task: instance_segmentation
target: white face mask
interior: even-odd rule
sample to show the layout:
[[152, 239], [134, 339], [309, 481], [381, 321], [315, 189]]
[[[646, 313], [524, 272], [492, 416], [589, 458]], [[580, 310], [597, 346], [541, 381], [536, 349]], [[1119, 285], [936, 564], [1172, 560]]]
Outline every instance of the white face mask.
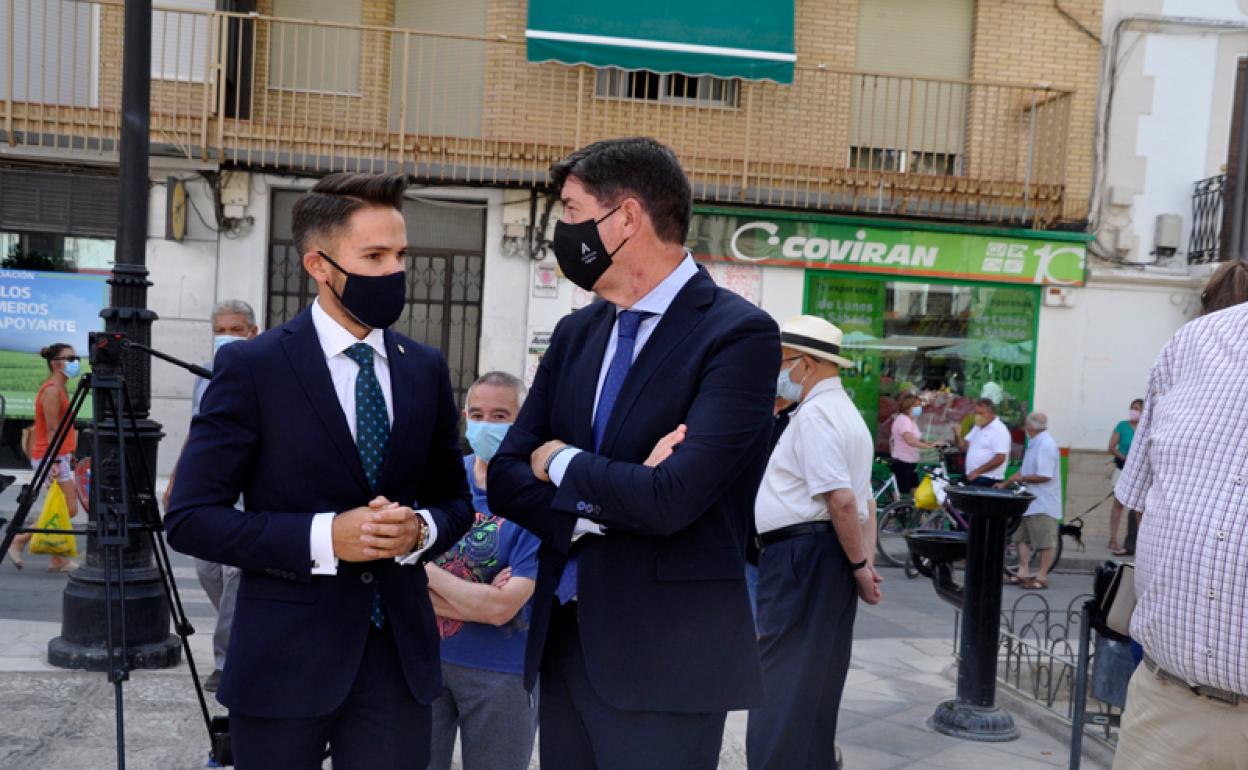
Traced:
[[1140, 419], [1142, 414], [1141, 410], [1137, 409], [1130, 409], [1128, 415], [1128, 419], [1132, 422], [1136, 422]]
[[214, 356], [225, 345], [237, 342], [246, 341], [247, 338], [230, 335], [215, 335], [213, 340], [214, 346]]
[[777, 378], [777, 396], [787, 401], [796, 402], [801, 400], [803, 391], [802, 383], [792, 381], [791, 374], [793, 369], [798, 364], [795, 361], [793, 365], [780, 371]]

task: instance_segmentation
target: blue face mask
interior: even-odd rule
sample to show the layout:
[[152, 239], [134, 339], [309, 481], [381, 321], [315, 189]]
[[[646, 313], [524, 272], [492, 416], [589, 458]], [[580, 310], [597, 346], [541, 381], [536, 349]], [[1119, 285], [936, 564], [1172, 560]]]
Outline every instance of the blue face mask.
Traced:
[[495, 423], [473, 420], [467, 420], [466, 438], [475, 455], [485, 462], [490, 462], [498, 450], [508, 430], [512, 423]]
[[916, 406], [911, 408], [910, 412], [912, 417], [917, 418], [922, 414], [923, 408], [920, 406]]
[[791, 378], [791, 372], [796, 364], [780, 371], [777, 378], [777, 397], [781, 398], [787, 401], [796, 402], [801, 400], [802, 396], [803, 388], [800, 383], [794, 383]]
[[76, 360], [71, 361], [67, 361], [64, 367], [63, 371], [67, 378], [71, 378], [76, 377], [81, 371], [80, 361]]
[[225, 345], [246, 340], [246, 338], [230, 335], [215, 335], [213, 340], [214, 348], [214, 356]]

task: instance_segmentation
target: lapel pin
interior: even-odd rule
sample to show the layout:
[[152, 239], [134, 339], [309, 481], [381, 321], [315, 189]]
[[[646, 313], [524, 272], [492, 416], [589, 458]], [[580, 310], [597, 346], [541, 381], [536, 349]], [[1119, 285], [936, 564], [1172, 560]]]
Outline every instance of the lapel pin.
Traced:
[[406, 352], [404, 346], [401, 344], [396, 344], [396, 346], [401, 355], [405, 355]]

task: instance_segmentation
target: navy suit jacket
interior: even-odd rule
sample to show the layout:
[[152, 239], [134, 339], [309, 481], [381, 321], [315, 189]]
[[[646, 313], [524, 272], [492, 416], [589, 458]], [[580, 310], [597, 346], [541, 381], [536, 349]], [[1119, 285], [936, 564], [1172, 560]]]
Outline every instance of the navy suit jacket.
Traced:
[[[597, 693], [612, 706], [625, 710], [709, 712], [746, 708], [762, 702], [761, 672], [744, 577], [744, 552], [755, 496], [765, 465], [780, 354], [779, 332], [771, 318], [735, 294], [718, 287], [702, 269], [681, 290], [636, 358], [615, 404], [600, 450], [593, 453], [592, 415], [603, 358], [615, 320], [615, 306], [601, 301], [564, 318], [556, 329], [523, 408], [489, 467], [488, 493], [491, 509], [535, 533], [543, 541], [526, 657], [526, 685], [533, 687], [546, 640], [555, 587], [569, 552], [575, 520], [581, 516], [606, 526], [605, 536], [587, 535], [577, 541], [579, 630], [589, 678]], [[586, 451], [571, 460], [560, 487], [536, 481], [530, 469], [530, 452], [554, 438]], [[658, 440], [684, 422], [688, 438], [656, 469], [642, 465]]]
[[[315, 513], [344, 511], [366, 504], [373, 498], [308, 310], [289, 322], [249, 342], [223, 347], [215, 359], [214, 374], [182, 454], [165, 524], [170, 545], [181, 553], [242, 568], [235, 616], [219, 700], [229, 707], [257, 717], [302, 718], [327, 714], [343, 703], [355, 679], [366, 643], [373, 592], [379, 586], [402, 662], [402, 673], [414, 697], [428, 704], [441, 689], [439, 641], [422, 565], [402, 566], [390, 559], [361, 563], [339, 562], [337, 576], [311, 576], [310, 527]], [[458, 442], [458, 419], [446, 363], [438, 351], [389, 331], [384, 334], [391, 377], [394, 421], [377, 491], [391, 500], [431, 511], [439, 536], [426, 555], [430, 558], [448, 549], [466, 532], [474, 517]], [[242, 492], [244, 510], [233, 507]]]

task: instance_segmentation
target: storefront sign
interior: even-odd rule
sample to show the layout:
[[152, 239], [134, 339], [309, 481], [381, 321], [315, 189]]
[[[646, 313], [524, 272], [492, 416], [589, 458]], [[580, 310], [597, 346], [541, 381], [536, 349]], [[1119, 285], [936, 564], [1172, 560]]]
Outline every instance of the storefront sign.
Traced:
[[717, 285], [736, 293], [751, 303], [757, 306], [761, 304], [762, 284], [762, 275], [761, 268], [752, 265], [718, 262], [712, 262], [705, 265], [711, 277]]
[[1019, 235], [905, 228], [843, 221], [767, 218], [746, 213], [700, 213], [695, 215], [690, 244], [696, 258], [740, 263], [1011, 283], [1083, 285], [1086, 254], [1085, 241], [1023, 237]]
[[6, 417], [34, 417], [34, 397], [48, 374], [46, 362], [38, 355], [41, 349], [55, 343], [69, 343], [82, 357], [85, 371], [89, 332], [104, 329], [100, 311], [108, 302], [107, 275], [13, 270], [0, 270], [0, 391], [5, 399]]

